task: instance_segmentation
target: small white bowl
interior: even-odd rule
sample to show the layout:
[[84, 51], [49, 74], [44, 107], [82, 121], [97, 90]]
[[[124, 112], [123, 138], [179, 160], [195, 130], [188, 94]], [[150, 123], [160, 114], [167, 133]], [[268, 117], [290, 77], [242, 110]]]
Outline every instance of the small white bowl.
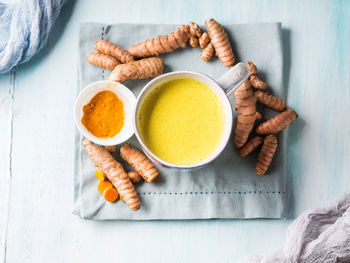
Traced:
[[[136, 99], [133, 93], [125, 86], [119, 83], [113, 81], [103, 80], [101, 81], [97, 81], [90, 84], [82, 90], [76, 99], [75, 104], [74, 114], [75, 122], [78, 128], [83, 135], [84, 136], [91, 141], [98, 144], [107, 146], [120, 144], [128, 140], [134, 133], [132, 121], [134, 106], [135, 108]], [[124, 125], [119, 133], [113, 137], [109, 138], [99, 138], [90, 133], [81, 122], [83, 114], [83, 107], [90, 102], [90, 101], [97, 93], [106, 90], [111, 91], [115, 93], [123, 102], [124, 106], [124, 113], [125, 117], [124, 121]]]

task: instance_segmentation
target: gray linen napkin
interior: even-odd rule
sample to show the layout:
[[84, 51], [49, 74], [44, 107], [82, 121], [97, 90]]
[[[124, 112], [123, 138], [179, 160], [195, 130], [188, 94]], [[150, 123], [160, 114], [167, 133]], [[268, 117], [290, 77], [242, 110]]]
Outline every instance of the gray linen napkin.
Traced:
[[[285, 136], [279, 135], [279, 146], [268, 175], [258, 177], [255, 173], [255, 166], [257, 158], [257, 152], [243, 159], [238, 156], [231, 140], [225, 150], [219, 158], [204, 168], [192, 171], [178, 172], [161, 168], [159, 177], [152, 184], [142, 183], [135, 186], [142, 204], [141, 209], [135, 212], [129, 210], [126, 204], [119, 200], [115, 203], [107, 203], [97, 191], [98, 182], [94, 174], [96, 169], [81, 147], [82, 136], [77, 131], [76, 140], [75, 203], [76, 207], [74, 214], [86, 219], [101, 220], [121, 219], [136, 220], [179, 219], [238, 218], [285, 218], [285, 206], [284, 147]], [[225, 25], [238, 61], [252, 60], [257, 64], [262, 77], [266, 81], [275, 95], [283, 97], [283, 68], [281, 27], [279, 23], [260, 24]], [[78, 92], [91, 82], [107, 78], [109, 72], [86, 63], [85, 56], [93, 50], [95, 39], [107, 39], [127, 49], [132, 44], [160, 34], [168, 34], [178, 26], [174, 25], [159, 25], [119, 24], [111, 25], [92, 23], [83, 23], [80, 28], [79, 55], [79, 79]], [[216, 78], [223, 74], [228, 69], [216, 58], [206, 64], [200, 60], [200, 48], [189, 48], [182, 50], [177, 50], [170, 54], [161, 55], [165, 61], [165, 72], [177, 70], [190, 70], [202, 72]], [[123, 83], [137, 95], [148, 80], [136, 80]], [[123, 163], [126, 170], [131, 168], [116, 153], [115, 158]], [[132, 137], [129, 142], [133, 147], [138, 147], [135, 137]], [[272, 113], [265, 109], [261, 111], [267, 116]]]

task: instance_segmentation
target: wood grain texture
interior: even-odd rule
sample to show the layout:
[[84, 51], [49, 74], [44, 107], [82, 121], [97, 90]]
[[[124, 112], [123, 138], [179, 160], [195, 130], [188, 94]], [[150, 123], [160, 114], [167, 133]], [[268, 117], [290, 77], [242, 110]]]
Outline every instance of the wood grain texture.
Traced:
[[[92, 21], [110, 23], [126, 22], [139, 23], [183, 23], [191, 21], [202, 23], [211, 16], [223, 23], [248, 23], [281, 21], [283, 28], [285, 66], [283, 70], [286, 75], [285, 90], [288, 105], [297, 111], [301, 117], [288, 130], [286, 170], [291, 193], [289, 204], [291, 218], [308, 208], [326, 205], [350, 187], [349, 173], [350, 169], [350, 124], [347, 120], [350, 109], [350, 24], [350, 1], [222, 1], [219, 5], [216, 1], [204, 0], [199, 3], [193, 0], [165, 1], [160, 0], [140, 1], [89, 0], [85, 1], [70, 1], [64, 9], [55, 26], [46, 48], [29, 63], [18, 67], [16, 81], [11, 83], [11, 75], [0, 76], [1, 113], [0, 124], [5, 128], [0, 133], [0, 170], [1, 174], [0, 183], [0, 262], [70, 262], [74, 261], [101, 262], [116, 258], [121, 262], [232, 262], [247, 254], [269, 254], [281, 247], [289, 220], [224, 220], [169, 222], [113, 222], [99, 223], [80, 220], [71, 214], [73, 190], [73, 144], [74, 138], [73, 105], [76, 94], [78, 30], [80, 22]], [[9, 181], [11, 177], [11, 194], [9, 198]], [[269, 79], [261, 71], [262, 79]], [[6, 246], [6, 259], [3, 252]], [[11, 126], [13, 133], [11, 141]]]
[[11, 176], [12, 166], [12, 148], [11, 141], [12, 143], [13, 119], [13, 107], [14, 99], [13, 95], [15, 88], [16, 69], [7, 74], [1, 75], [0, 76], [0, 127], [3, 127], [0, 130], [0, 216], [1, 214], [0, 223], [0, 262], [5, 262], [6, 258], [6, 251], [8, 223], [8, 218], [10, 207]]

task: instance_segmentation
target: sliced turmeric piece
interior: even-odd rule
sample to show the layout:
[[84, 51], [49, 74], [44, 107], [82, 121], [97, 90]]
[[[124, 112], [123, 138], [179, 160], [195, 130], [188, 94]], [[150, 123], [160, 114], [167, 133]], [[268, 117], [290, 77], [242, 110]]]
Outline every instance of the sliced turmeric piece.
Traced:
[[146, 58], [148, 59], [143, 59], [136, 61], [131, 62], [124, 64], [117, 65], [111, 73], [107, 79], [110, 80], [122, 83], [128, 80], [141, 79], [152, 78], [160, 75], [163, 73], [164, 67], [163, 58]]
[[112, 70], [114, 69], [116, 65], [120, 64], [120, 62], [115, 58], [111, 56], [105, 54], [99, 53], [90, 53], [86, 58], [87, 62], [88, 62], [93, 65], [99, 67], [104, 68], [108, 70]]
[[265, 174], [273, 158], [277, 148], [277, 140], [276, 136], [272, 135], [268, 135], [264, 140], [264, 142], [259, 154], [257, 163], [256, 168], [256, 172], [258, 176]]
[[267, 94], [264, 92], [260, 90], [259, 90], [255, 92], [255, 96], [257, 97], [258, 102], [259, 102], [271, 108], [281, 112], [282, 111], [286, 110], [286, 103], [281, 99], [277, 97]]
[[205, 62], [209, 61], [213, 56], [214, 54], [214, 48], [212, 44], [210, 42], [203, 50], [202, 48], [201, 55], [201, 59]]
[[103, 193], [103, 195], [106, 201], [110, 202], [114, 202], [116, 201], [118, 197], [118, 193], [116, 189], [112, 186], [107, 188], [106, 188]]
[[103, 195], [104, 192], [107, 188], [112, 187], [113, 187], [112, 183], [107, 180], [103, 180], [105, 181], [100, 181], [98, 185], [98, 191]]
[[160, 174], [148, 158], [137, 150], [133, 148], [128, 144], [125, 144], [122, 148], [121, 146], [120, 153], [121, 157], [131, 165], [139, 175], [141, 175], [147, 183], [153, 182], [152, 181]]
[[263, 138], [259, 136], [256, 136], [251, 139], [241, 148], [238, 151], [239, 156], [244, 157], [248, 155], [252, 152], [262, 143], [263, 143]]
[[102, 182], [103, 181], [106, 179], [106, 176], [102, 171], [98, 170], [95, 172], [95, 174], [98, 180]]
[[104, 172], [109, 180], [116, 188], [119, 193], [122, 194], [126, 202], [131, 210], [135, 210], [139, 209], [140, 205], [140, 201], [134, 188], [134, 187], [126, 173], [121, 164], [115, 160], [108, 150], [103, 147], [97, 146], [87, 139], [84, 139], [82, 144], [84, 149], [88, 156], [102, 172]]
[[140, 182], [142, 179], [142, 178], [138, 173], [133, 171], [129, 171], [128, 173], [129, 179], [130, 177], [131, 182], [135, 184]]
[[210, 19], [206, 21], [206, 23], [207, 31], [209, 35], [211, 42], [214, 46], [215, 52], [218, 57], [223, 64], [228, 67], [232, 67], [235, 63], [235, 59], [227, 34], [222, 25], [213, 19]]
[[253, 90], [249, 81], [245, 81], [235, 92], [236, 101], [238, 106], [237, 108], [238, 112], [234, 141], [236, 148], [240, 148], [247, 142], [249, 135], [253, 128], [256, 118], [256, 98], [254, 94]]
[[96, 50], [104, 54], [115, 57], [117, 59], [121, 62], [123, 63], [127, 63], [133, 61], [134, 61], [134, 57], [127, 51], [122, 48], [111, 42], [106, 40], [100, 39], [95, 42], [95, 46], [94, 46]]
[[125, 201], [122, 195], [119, 193], [119, 197], [121, 201], [125, 202]]
[[292, 109], [287, 109], [287, 110], [266, 121], [266, 122], [261, 123], [256, 129], [256, 133], [260, 135], [276, 134], [284, 129], [294, 121], [298, 116], [298, 114]]
[[251, 74], [249, 78], [249, 80], [252, 85], [255, 89], [265, 90], [267, 88], [267, 84], [263, 81], [257, 76], [258, 71], [256, 66], [252, 61], [248, 61], [247, 64], [248, 69], [249, 69]]
[[186, 48], [190, 36], [188, 24], [187, 26], [181, 25], [183, 26], [178, 27], [175, 31], [167, 35], [162, 36], [158, 36], [154, 38], [148, 39], [133, 45], [128, 50], [134, 57], [141, 58], [145, 57], [158, 56], [164, 53], [169, 53], [173, 51], [178, 48]]

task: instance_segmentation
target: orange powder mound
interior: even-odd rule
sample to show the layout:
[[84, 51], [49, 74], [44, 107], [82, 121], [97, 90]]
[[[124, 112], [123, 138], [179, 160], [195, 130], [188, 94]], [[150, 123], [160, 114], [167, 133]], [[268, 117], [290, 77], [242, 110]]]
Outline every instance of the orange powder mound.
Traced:
[[123, 101], [119, 99], [117, 95], [110, 91], [103, 91], [96, 94], [90, 101], [90, 102], [83, 107], [83, 116], [81, 120], [82, 124], [87, 128], [87, 130], [95, 136], [100, 138], [104, 138], [113, 137], [120, 132], [124, 124], [124, 108]]

